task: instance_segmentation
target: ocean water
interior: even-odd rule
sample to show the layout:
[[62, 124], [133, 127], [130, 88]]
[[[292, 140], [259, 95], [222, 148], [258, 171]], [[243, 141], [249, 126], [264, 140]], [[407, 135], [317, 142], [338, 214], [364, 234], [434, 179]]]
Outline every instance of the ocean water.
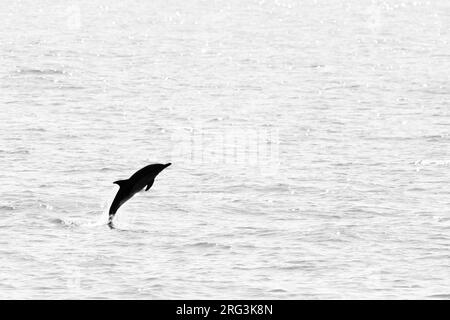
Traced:
[[[450, 3], [446, 1], [293, 0], [227, 1], [55, 1], [2, 1], [0, 25], [0, 299], [38, 298], [151, 299], [243, 298], [274, 299], [450, 298]], [[119, 210], [114, 231], [105, 226], [107, 209], [118, 187], [111, 182], [128, 177], [147, 163], [174, 163], [159, 175], [150, 191], [136, 195]]]

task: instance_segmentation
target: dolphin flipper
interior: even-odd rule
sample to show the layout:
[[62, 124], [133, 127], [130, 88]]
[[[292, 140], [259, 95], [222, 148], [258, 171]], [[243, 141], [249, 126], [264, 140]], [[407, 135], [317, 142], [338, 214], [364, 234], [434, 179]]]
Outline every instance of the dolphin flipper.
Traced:
[[154, 180], [152, 181], [148, 184], [147, 185], [146, 189], [144, 190], [147, 191], [148, 191], [153, 184]]

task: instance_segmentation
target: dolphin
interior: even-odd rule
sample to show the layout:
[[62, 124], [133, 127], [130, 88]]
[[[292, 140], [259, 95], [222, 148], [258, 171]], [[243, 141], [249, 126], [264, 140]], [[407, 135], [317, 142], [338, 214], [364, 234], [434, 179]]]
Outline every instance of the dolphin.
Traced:
[[153, 184], [155, 178], [160, 172], [166, 168], [172, 164], [169, 163], [165, 164], [152, 164], [145, 167], [139, 170], [135, 173], [128, 179], [124, 180], [120, 180], [112, 182], [120, 187], [110, 207], [109, 212], [109, 216], [108, 225], [111, 229], [113, 228], [112, 221], [117, 211], [121, 206], [138, 192], [142, 190], [145, 186], [146, 187], [145, 191], [148, 191]]

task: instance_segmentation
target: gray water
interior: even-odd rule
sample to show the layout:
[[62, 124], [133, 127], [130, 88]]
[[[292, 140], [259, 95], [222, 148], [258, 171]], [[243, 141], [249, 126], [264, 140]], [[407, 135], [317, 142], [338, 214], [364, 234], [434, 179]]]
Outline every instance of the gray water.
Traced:
[[[220, 298], [302, 299], [349, 298], [450, 298], [450, 108], [450, 3], [446, 1], [295, 1], [291, 0], [269, 1], [48, 1], [2, 1], [0, 20], [0, 298], [111, 298], [134, 299]], [[108, 207], [118, 187], [111, 182], [126, 178], [146, 164], [173, 162], [171, 166], [159, 175], [150, 191], [136, 195], [118, 211], [114, 231], [105, 226]]]

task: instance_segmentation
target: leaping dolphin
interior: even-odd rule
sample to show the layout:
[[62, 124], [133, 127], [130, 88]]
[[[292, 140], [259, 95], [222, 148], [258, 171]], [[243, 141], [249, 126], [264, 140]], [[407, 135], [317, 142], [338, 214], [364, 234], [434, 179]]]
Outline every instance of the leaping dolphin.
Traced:
[[120, 187], [113, 201], [109, 210], [109, 215], [108, 226], [113, 229], [112, 221], [114, 216], [119, 208], [134, 195], [145, 187], [146, 187], [145, 191], [148, 191], [153, 184], [156, 176], [163, 170], [167, 167], [171, 165], [171, 163], [165, 164], [152, 164], [145, 167], [139, 170], [135, 173], [127, 180], [120, 180], [113, 182]]

